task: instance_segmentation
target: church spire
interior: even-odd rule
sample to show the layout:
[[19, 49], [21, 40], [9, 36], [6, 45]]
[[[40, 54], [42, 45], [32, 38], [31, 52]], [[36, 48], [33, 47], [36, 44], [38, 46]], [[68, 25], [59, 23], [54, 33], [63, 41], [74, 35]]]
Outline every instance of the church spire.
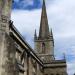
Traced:
[[42, 12], [41, 17], [40, 27], [39, 34], [39, 39], [48, 39], [50, 35], [49, 34], [49, 29], [47, 16], [45, 3], [45, 0], [43, 0]]

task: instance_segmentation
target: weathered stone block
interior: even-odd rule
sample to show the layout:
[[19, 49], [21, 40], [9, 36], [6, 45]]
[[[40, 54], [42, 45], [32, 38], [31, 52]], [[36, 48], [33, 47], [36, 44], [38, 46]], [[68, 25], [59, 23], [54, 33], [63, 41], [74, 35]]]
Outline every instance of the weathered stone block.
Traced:
[[16, 68], [16, 64], [15, 53], [16, 49], [15, 48], [14, 41], [11, 39], [9, 35], [5, 33], [6, 34], [0, 34], [0, 50], [1, 48], [0, 53], [0, 75], [16, 75], [16, 70], [17, 72]]

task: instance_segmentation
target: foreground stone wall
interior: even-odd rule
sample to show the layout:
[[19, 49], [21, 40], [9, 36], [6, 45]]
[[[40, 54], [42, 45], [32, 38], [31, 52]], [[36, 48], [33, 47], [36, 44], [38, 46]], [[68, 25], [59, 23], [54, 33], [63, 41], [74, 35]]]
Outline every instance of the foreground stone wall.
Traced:
[[15, 53], [16, 49], [15, 51], [14, 41], [7, 35], [9, 34], [4, 33], [6, 34], [0, 34], [0, 75], [19, 75], [17, 73], [16, 66]]

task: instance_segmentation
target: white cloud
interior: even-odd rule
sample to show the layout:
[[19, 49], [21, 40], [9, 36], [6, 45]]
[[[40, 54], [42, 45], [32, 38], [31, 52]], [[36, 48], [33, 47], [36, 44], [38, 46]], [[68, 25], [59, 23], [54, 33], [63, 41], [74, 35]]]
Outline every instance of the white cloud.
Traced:
[[38, 29], [39, 28], [40, 18], [41, 14], [40, 16], [41, 10], [28, 11], [20, 10], [22, 11], [16, 10], [15, 9], [12, 13], [12, 17], [11, 15], [13, 22], [14, 20], [14, 25], [24, 34], [26, 32], [27, 32], [32, 36], [34, 33], [35, 28]]
[[67, 65], [68, 67], [67, 68], [69, 69], [67, 70], [69, 75], [73, 75], [75, 72], [75, 62], [71, 62], [73, 63], [68, 63]]
[[48, 15], [49, 20], [49, 24], [51, 24], [57, 37], [66, 37], [75, 36], [75, 32], [74, 34], [75, 30], [74, 27], [75, 29], [75, 24], [74, 26], [75, 22], [74, 20], [75, 18], [75, 9], [74, 11], [75, 7], [75, 1], [73, 0], [60, 0], [62, 1], [56, 0], [58, 1], [49, 7], [48, 8], [48, 13], [49, 17]]

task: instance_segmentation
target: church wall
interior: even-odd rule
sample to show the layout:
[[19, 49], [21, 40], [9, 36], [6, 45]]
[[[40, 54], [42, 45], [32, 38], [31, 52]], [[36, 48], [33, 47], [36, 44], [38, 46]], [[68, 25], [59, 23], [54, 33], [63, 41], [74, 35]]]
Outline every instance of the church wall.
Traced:
[[46, 54], [54, 55], [54, 52], [53, 41], [47, 41], [46, 44]]
[[52, 68], [54, 69], [50, 68], [47, 68], [44, 70], [45, 72], [44, 71], [45, 75], [47, 74], [48, 75], [58, 75], [56, 74], [63, 75], [67, 75], [66, 67], [62, 67], [64, 68], [61, 67], [59, 68]]
[[9, 24], [8, 26], [9, 22], [9, 21], [11, 17], [11, 10], [12, 4], [12, 0], [0, 0], [0, 32], [3, 32], [1, 33], [5, 32], [9, 33]]
[[8, 17], [10, 20], [11, 16], [11, 12], [12, 8], [11, 10], [12, 6], [12, 0], [1, 0], [0, 1], [2, 1], [2, 5], [1, 3], [2, 9], [2, 15], [4, 15]]
[[0, 20], [1, 22], [1, 18], [2, 6], [2, 0], [0, 0]]
[[24, 69], [25, 71], [24, 70], [24, 75], [27, 75], [27, 53], [25, 53], [24, 58]]
[[20, 72], [19, 71], [19, 75], [24, 75], [24, 73]]
[[29, 75], [33, 75], [33, 67], [31, 61], [31, 57], [29, 57]]
[[0, 42], [1, 40], [0, 45], [1, 43], [0, 50], [1, 48], [0, 53], [1, 53], [0, 56], [0, 75], [15, 75], [13, 74], [17, 75], [19, 75], [15, 73], [17, 73], [16, 70], [16, 66], [15, 53], [16, 50], [14, 44], [13, 40], [7, 35], [9, 34], [4, 33], [6, 34], [0, 34]]
[[[26, 53], [26, 56], [25, 56], [25, 53], [23, 57], [24, 60], [24, 70], [26, 71], [24, 73], [19, 72], [19, 75], [44, 75], [43, 73], [47, 74], [46, 73], [50, 75], [52, 72], [54, 74], [60, 73], [60, 75], [64, 72], [66, 72], [66, 68], [56, 68], [56, 69], [46, 68], [46, 69], [44, 69], [44, 72], [40, 64], [32, 56], [29, 55], [28, 58], [27, 58], [28, 53], [25, 52]], [[15, 57], [16, 57], [16, 49], [14, 45], [14, 41], [7, 35], [4, 37], [4, 42], [3, 42], [3, 37], [2, 36], [0, 36], [2, 39], [0, 40], [0, 47], [2, 50], [1, 50], [2, 52], [0, 52], [1, 54], [0, 54], [0, 57], [2, 57], [2, 58], [0, 58], [0, 61], [2, 61], [2, 62], [0, 62], [0, 65], [3, 65], [1, 64], [2, 62], [6, 62], [6, 59], [8, 59], [8, 57], [6, 57], [6, 55], [5, 55], [6, 53], [4, 53], [4, 52], [9, 52], [9, 49], [11, 52], [9, 54], [7, 54], [9, 56], [11, 54], [11, 55], [13, 58], [11, 61], [15, 61]], [[16, 68], [16, 63], [15, 62], [11, 62], [11, 63], [5, 66], [12, 66], [10, 64], [13, 64], [15, 68], [15, 69], [13, 69], [14, 71], [12, 71], [11, 69], [9, 69], [9, 72], [11, 70], [11, 72], [14, 72], [10, 74], [8, 72], [5, 72], [5, 74], [4, 74], [4, 72], [6, 70], [6, 68], [3, 68], [1, 66], [0, 71], [2, 71], [0, 73], [3, 73], [3, 75], [14, 75], [15, 74], [15, 75], [17, 74], [18, 75], [18, 73], [16, 71], [17, 68]], [[28, 59], [28, 63], [27, 63], [27, 59]], [[27, 69], [28, 69], [28, 73], [27, 73]], [[3, 52], [3, 49], [4, 49], [4, 52]], [[63, 74], [63, 75], [66, 75], [66, 74]], [[5, 56], [6, 58], [4, 58]], [[4, 60], [2, 60], [4, 58]], [[9, 60], [7, 60], [8, 62]], [[36, 67], [34, 67], [36, 65]], [[7, 48], [7, 51], [6, 48]], [[19, 59], [17, 58], [17, 59]], [[2, 42], [2, 43], [1, 42]], [[2, 47], [3, 46], [3, 47]], [[13, 51], [13, 52], [12, 52]], [[4, 54], [3, 53], [4, 53]], [[33, 60], [33, 61], [32, 61]], [[15, 72], [14, 71], [15, 71]], [[15, 72], [16, 72], [16, 73]], [[2, 75], [2, 74], [1, 75]]]
[[54, 50], [53, 41], [36, 41], [35, 44], [35, 51], [36, 49], [37, 53], [40, 53], [44, 54], [44, 53], [42, 53], [42, 43], [45, 43], [45, 55], [46, 54], [54, 55]]
[[31, 57], [28, 59], [30, 60], [29, 63], [29, 75], [43, 75], [44, 73], [43, 74], [44, 70], [43, 72], [43, 67], [34, 59]]
[[33, 47], [35, 47], [35, 51], [38, 53], [42, 53], [42, 51], [41, 46], [42, 42], [35, 42], [35, 46]]
[[37, 65], [37, 75], [44, 75], [44, 72], [42, 68], [38, 63]]
[[1, 34], [0, 32], [0, 75], [1, 75], [2, 67], [2, 58], [3, 52], [4, 42], [4, 38]]

